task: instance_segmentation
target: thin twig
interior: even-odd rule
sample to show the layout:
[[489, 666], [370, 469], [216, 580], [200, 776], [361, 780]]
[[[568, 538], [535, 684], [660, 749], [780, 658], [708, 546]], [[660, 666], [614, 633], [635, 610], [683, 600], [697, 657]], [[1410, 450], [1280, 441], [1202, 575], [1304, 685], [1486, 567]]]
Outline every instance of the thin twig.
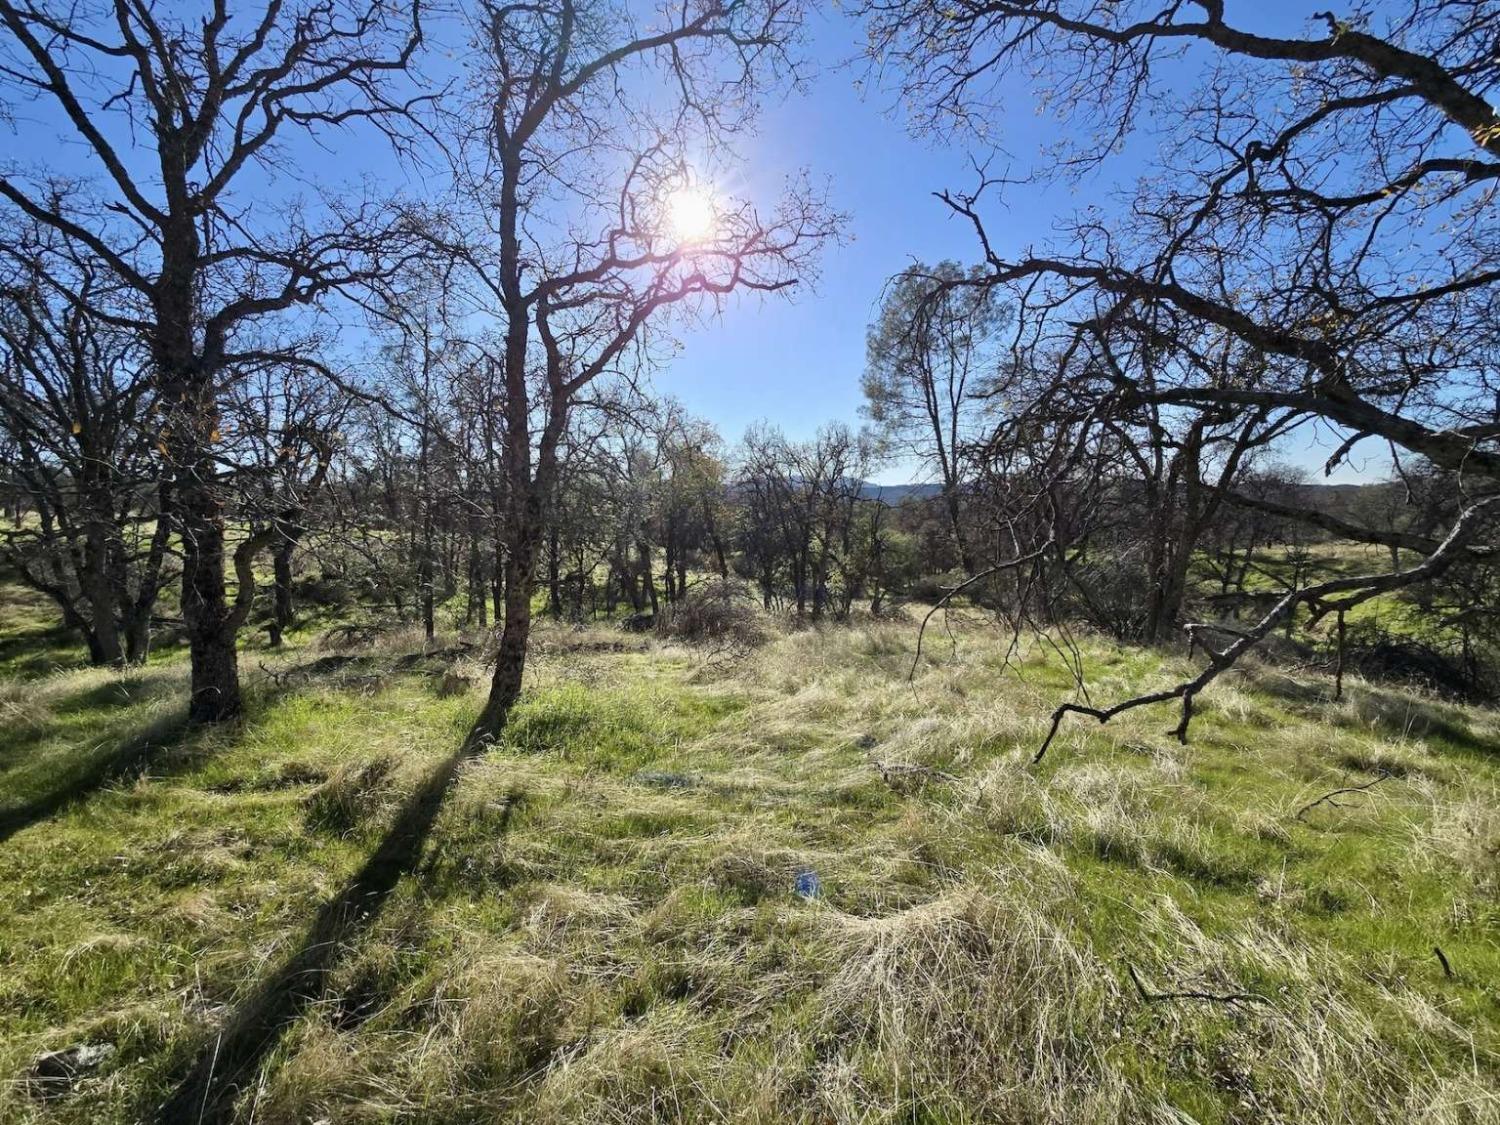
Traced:
[[1369, 782], [1358, 785], [1338, 788], [1318, 798], [1299, 809], [1294, 818], [1301, 820], [1305, 814], [1321, 804], [1328, 803], [1336, 807], [1341, 807], [1334, 798], [1340, 795], [1368, 790], [1394, 776], [1391, 772], [1382, 769], [1379, 776]]
[[1039, 558], [1052, 545], [1053, 540], [1049, 538], [1040, 548], [1021, 556], [994, 565], [973, 575], [945, 591], [924, 616], [919, 629], [915, 654], [908, 676], [908, 683], [914, 680], [920, 662], [925, 631], [931, 619], [940, 609], [944, 609], [953, 597], [980, 581], [1003, 571], [1022, 566]]

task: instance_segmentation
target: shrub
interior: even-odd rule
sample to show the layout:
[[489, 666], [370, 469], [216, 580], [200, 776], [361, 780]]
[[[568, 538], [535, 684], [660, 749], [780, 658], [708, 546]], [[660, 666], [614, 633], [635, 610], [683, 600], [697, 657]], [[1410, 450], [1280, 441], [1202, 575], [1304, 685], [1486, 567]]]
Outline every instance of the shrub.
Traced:
[[766, 640], [767, 631], [764, 616], [749, 588], [742, 583], [730, 579], [713, 578], [694, 586], [657, 617], [657, 628], [660, 635], [691, 643], [728, 642], [740, 645], [754, 645]]

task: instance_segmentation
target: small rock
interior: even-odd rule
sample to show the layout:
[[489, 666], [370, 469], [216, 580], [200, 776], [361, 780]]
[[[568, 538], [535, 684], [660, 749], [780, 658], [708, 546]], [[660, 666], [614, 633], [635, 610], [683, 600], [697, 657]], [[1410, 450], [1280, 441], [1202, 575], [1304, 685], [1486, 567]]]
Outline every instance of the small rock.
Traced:
[[33, 1098], [44, 1100], [60, 1097], [72, 1091], [78, 1081], [112, 1056], [116, 1049], [111, 1043], [98, 1044], [79, 1044], [57, 1051], [45, 1053], [35, 1060], [25, 1076], [27, 1092]]

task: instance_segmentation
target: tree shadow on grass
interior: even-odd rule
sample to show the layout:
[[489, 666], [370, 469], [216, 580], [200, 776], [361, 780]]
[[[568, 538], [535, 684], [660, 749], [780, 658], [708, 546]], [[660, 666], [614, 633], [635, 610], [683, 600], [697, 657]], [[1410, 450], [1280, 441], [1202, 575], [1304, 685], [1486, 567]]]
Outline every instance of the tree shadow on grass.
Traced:
[[[193, 729], [185, 710], [153, 719], [109, 748], [112, 739], [103, 737], [93, 751], [63, 762], [46, 792], [0, 810], [0, 844], [27, 827], [47, 819], [107, 785], [138, 775], [164, 751], [182, 743]], [[317, 661], [293, 670], [274, 685], [258, 685], [254, 690], [252, 712], [259, 712], [284, 695], [359, 662], [341, 658], [337, 662]], [[123, 680], [110, 680], [70, 697], [56, 708], [58, 714], [101, 709], [133, 702], [128, 689], [122, 693]], [[13, 768], [5, 760], [52, 737], [44, 725], [17, 735], [0, 762], [0, 771]], [[149, 679], [149, 674], [131, 670], [125, 678]]]
[[1334, 702], [1332, 681], [1319, 678], [1307, 682], [1280, 674], [1260, 674], [1251, 681], [1256, 690], [1292, 705], [1293, 710], [1309, 719], [1353, 729], [1370, 729], [1388, 737], [1442, 742], [1459, 751], [1488, 756], [1500, 754], [1500, 744], [1474, 723], [1470, 705], [1419, 694], [1393, 686], [1358, 681], [1345, 684], [1345, 699]]
[[[200, 1052], [189, 1071], [153, 1116], [162, 1125], [179, 1122], [221, 1122], [231, 1120], [236, 1098], [250, 1083], [286, 1028], [325, 993], [330, 976], [362, 928], [379, 915], [402, 876], [415, 871], [448, 792], [464, 763], [477, 756], [467, 745], [442, 762], [408, 798], [377, 847], [337, 895], [322, 906], [295, 953], [238, 1004], [220, 1032]], [[510, 822], [505, 816], [501, 830]]]
[[88, 666], [75, 632], [61, 624], [8, 630], [0, 640], [0, 667], [7, 675], [24, 680], [39, 678], [61, 669], [70, 669]]
[[131, 777], [141, 772], [160, 750], [182, 739], [189, 729], [186, 710], [154, 719], [107, 750], [108, 740], [83, 760], [65, 765], [55, 783], [45, 792], [21, 803], [0, 810], [0, 844], [32, 825], [50, 818], [86, 796], [111, 783]]

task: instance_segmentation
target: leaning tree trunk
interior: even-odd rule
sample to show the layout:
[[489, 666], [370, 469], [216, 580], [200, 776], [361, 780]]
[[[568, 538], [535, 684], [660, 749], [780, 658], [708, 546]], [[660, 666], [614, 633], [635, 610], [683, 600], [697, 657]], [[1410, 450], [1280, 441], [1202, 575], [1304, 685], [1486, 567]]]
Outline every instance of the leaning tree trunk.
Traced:
[[498, 739], [522, 689], [531, 627], [531, 603], [540, 543], [540, 503], [527, 504], [509, 520], [507, 550], [504, 561], [504, 597], [502, 625], [488, 699], [465, 742], [465, 753], [474, 752]]

